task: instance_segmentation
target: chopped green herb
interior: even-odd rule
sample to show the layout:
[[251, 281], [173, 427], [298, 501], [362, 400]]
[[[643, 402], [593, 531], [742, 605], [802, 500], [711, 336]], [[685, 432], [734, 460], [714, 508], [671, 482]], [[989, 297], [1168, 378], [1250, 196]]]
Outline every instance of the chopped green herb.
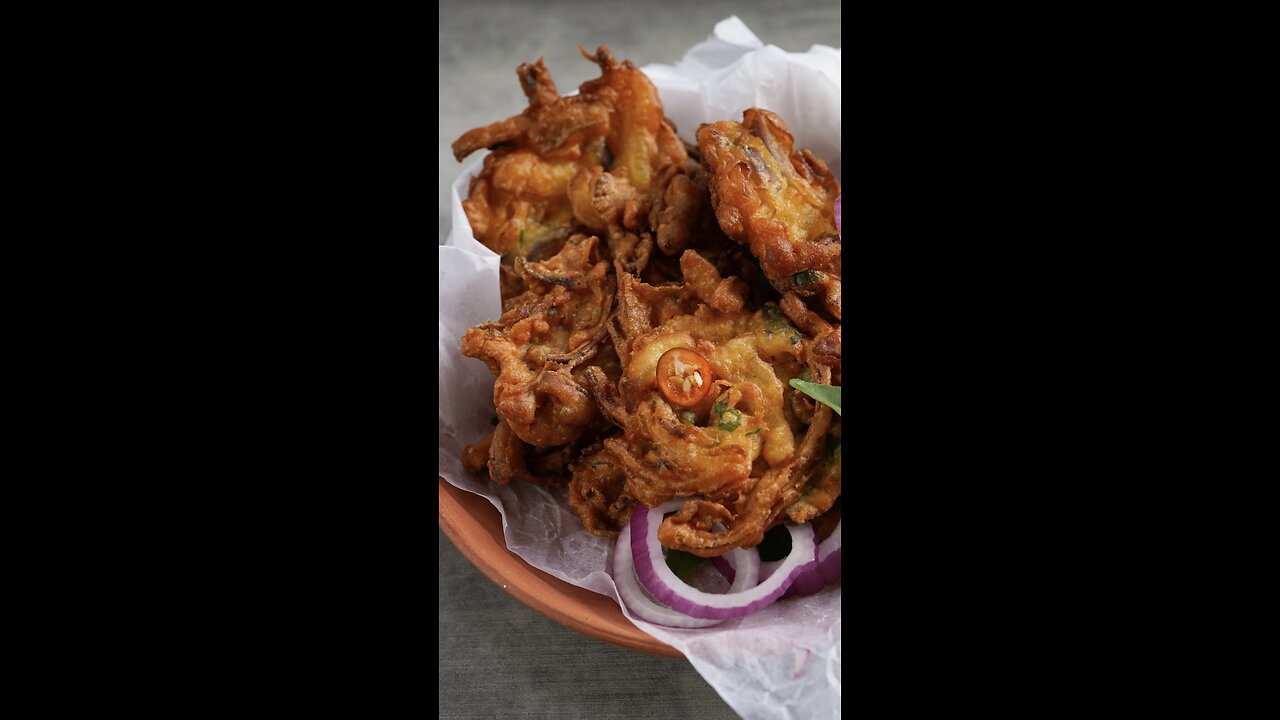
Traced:
[[771, 329], [777, 329], [787, 325], [788, 320], [778, 307], [774, 305], [766, 305], [763, 311], [763, 315], [768, 324]]
[[748, 436], [750, 436], [758, 434], [761, 432], [761, 428], [756, 428], [745, 434]]
[[797, 390], [832, 408], [837, 414], [841, 415], [841, 387], [817, 384], [796, 379], [792, 379], [789, 384]]
[[735, 409], [727, 409], [721, 416], [721, 421], [718, 425], [718, 428], [726, 432], [731, 432], [735, 430], [740, 426], [742, 417], [741, 413]]
[[816, 283], [819, 279], [819, 272], [812, 270], [806, 270], [795, 274], [792, 279], [793, 283], [796, 287], [802, 287]]
[[518, 243], [523, 246], [525, 239], [525, 230], [521, 229], [519, 234]]
[[696, 414], [692, 411], [686, 410], [681, 412], [679, 416], [683, 424], [692, 425], [696, 424]]
[[727, 403], [722, 400], [715, 402], [712, 409], [712, 413], [717, 416], [723, 414], [727, 408]]
[[668, 567], [682, 580], [687, 579], [692, 572], [706, 560], [704, 558], [681, 551], [675, 550], [667, 550], [666, 560]]

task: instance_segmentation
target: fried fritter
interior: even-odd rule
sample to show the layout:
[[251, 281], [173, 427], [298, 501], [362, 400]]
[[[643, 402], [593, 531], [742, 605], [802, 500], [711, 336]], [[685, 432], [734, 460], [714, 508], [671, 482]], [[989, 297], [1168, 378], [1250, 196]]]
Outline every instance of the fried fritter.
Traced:
[[539, 448], [563, 445], [579, 438], [599, 415], [589, 395], [572, 375], [574, 368], [593, 356], [606, 336], [614, 297], [613, 278], [606, 275], [608, 264], [598, 257], [596, 237], [574, 236], [552, 259], [536, 263], [517, 258], [516, 267], [530, 287], [497, 322], [485, 323], [468, 331], [462, 340], [462, 354], [484, 360], [495, 376], [494, 401], [500, 418], [522, 441]]
[[535, 258], [579, 226], [601, 235], [613, 247], [616, 233], [642, 231], [648, 212], [647, 196], [653, 175], [673, 164], [683, 164], [689, 156], [663, 112], [656, 88], [630, 61], [618, 62], [606, 47], [600, 47], [594, 55], [582, 54], [600, 66], [603, 76], [581, 85], [577, 96], [560, 97], [544, 61], [522, 64], [517, 72], [530, 106], [518, 116], [469, 131], [452, 144], [458, 161], [480, 148], [492, 149], [480, 173], [473, 180], [463, 206], [477, 240], [502, 256]]
[[610, 164], [602, 163], [615, 178], [626, 181], [640, 193], [648, 193], [653, 175], [669, 165], [683, 163], [688, 157], [684, 144], [675, 133], [674, 126], [665, 119], [661, 102], [655, 86], [644, 74], [629, 61], [618, 63], [608, 48], [601, 46], [593, 56], [581, 50], [583, 56], [601, 66], [602, 77], [580, 85], [580, 94], [597, 98], [610, 109], [608, 144], [614, 161]]
[[635, 500], [625, 493], [626, 475], [603, 449], [603, 445], [597, 444], [585, 449], [580, 458], [571, 465], [572, 477], [567, 495], [570, 508], [579, 516], [585, 529], [596, 535], [615, 538], [630, 519]]
[[[619, 273], [619, 331], [614, 337], [626, 358], [621, 379], [616, 384], [595, 368], [588, 368], [585, 381], [604, 416], [624, 430], [621, 437], [604, 440], [604, 452], [626, 473], [625, 493], [651, 507], [678, 497], [694, 497], [700, 523], [713, 516], [722, 529], [689, 524], [678, 515], [665, 522], [660, 537], [667, 546], [706, 556], [720, 555], [736, 547], [753, 545], [810, 483], [806, 474], [812, 454], [821, 449], [830, 415], [817, 410], [807, 431], [783, 410], [792, 392], [786, 381], [803, 373], [807, 345], [800, 333], [775, 306], [754, 313], [746, 311], [748, 288], [738, 278], [722, 278], [712, 264], [691, 249], [680, 257], [685, 281], [682, 286], [652, 287], [625, 273]], [[712, 388], [695, 406], [674, 407], [657, 388], [658, 360], [672, 348], [685, 348], [701, 354], [713, 370]], [[797, 447], [797, 435], [803, 433], [805, 445]]]
[[794, 140], [781, 118], [767, 110], [754, 108], [744, 111], [743, 122], [719, 122], [702, 125], [697, 132], [699, 149], [710, 179], [710, 195], [720, 227], [734, 241], [748, 245], [770, 282], [781, 293], [793, 291], [801, 296], [817, 296], [834, 318], [840, 319], [840, 237], [835, 223], [834, 206], [840, 190], [838, 181], [823, 162], [807, 150], [794, 150]]

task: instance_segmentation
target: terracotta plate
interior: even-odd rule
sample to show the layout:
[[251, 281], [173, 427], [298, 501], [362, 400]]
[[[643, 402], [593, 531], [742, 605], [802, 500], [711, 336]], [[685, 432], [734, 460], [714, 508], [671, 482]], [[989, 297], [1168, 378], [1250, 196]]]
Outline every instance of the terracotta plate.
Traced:
[[521, 602], [543, 615], [569, 628], [616, 645], [665, 657], [684, 658], [679, 651], [643, 633], [625, 617], [613, 599], [569, 584], [535, 568], [506, 548], [500, 513], [484, 498], [457, 488], [440, 478], [440, 527], [467, 559], [497, 585]]

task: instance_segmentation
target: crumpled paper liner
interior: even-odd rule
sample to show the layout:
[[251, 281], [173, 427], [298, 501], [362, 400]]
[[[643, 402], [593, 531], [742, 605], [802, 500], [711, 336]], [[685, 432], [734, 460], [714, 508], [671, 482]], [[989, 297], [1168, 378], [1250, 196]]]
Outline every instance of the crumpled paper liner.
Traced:
[[[503, 487], [483, 476], [466, 472], [460, 461], [461, 449], [491, 431], [493, 377], [482, 362], [461, 356], [459, 340], [469, 327], [501, 316], [497, 256], [474, 239], [461, 205], [472, 176], [478, 172], [485, 152], [468, 159], [452, 190], [452, 228], [446, 243], [439, 248], [440, 476], [457, 487], [486, 497], [501, 513], [507, 547], [530, 564], [566, 582], [619, 600], [609, 572], [610, 541], [587, 533], [569, 507], [563, 493], [517, 482]], [[724, 700], [744, 718], [833, 718], [840, 717], [841, 675], [841, 586], [837, 584], [809, 597], [784, 599], [747, 617], [698, 630], [671, 629], [635, 619], [619, 601], [623, 613], [644, 632], [681, 651]], [[666, 111], [684, 139], [696, 143], [693, 133], [702, 122], [742, 119], [742, 111], [754, 105], [775, 111], [786, 121], [800, 147], [808, 147], [840, 175], [840, 50], [815, 44], [807, 53], [791, 53], [764, 44], [735, 16], [718, 23], [712, 36], [694, 47], [675, 65], [652, 64], [642, 68], [658, 88]]]

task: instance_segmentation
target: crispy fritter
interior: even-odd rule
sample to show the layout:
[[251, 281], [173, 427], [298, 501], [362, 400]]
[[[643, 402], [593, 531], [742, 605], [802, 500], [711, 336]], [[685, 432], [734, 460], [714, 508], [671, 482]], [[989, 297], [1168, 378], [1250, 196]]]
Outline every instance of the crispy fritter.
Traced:
[[[706, 556], [720, 555], [736, 547], [753, 545], [810, 484], [810, 460], [822, 448], [831, 413], [826, 407], [813, 411], [808, 430], [783, 410], [793, 393], [786, 381], [803, 373], [808, 344], [776, 307], [746, 313], [748, 289], [738, 278], [722, 278], [712, 264], [690, 249], [680, 258], [686, 281], [681, 286], [651, 287], [624, 273], [619, 274], [619, 320], [622, 330], [614, 336], [626, 358], [621, 379], [616, 384], [595, 368], [588, 368], [585, 381], [605, 417], [624, 430], [621, 437], [604, 440], [604, 451], [626, 475], [626, 494], [651, 507], [678, 497], [694, 497], [685, 506], [697, 508], [688, 518], [679, 514], [665, 521], [660, 536], [667, 546]], [[711, 392], [695, 407], [678, 411], [657, 390], [655, 380], [659, 358], [672, 348], [690, 348], [707, 359], [715, 374]]]
[[665, 119], [660, 99], [655, 86], [644, 74], [629, 61], [618, 63], [608, 48], [601, 46], [593, 56], [581, 50], [583, 56], [601, 66], [602, 77], [580, 85], [580, 94], [597, 98], [610, 109], [608, 145], [614, 159], [608, 171], [620, 180], [625, 180], [640, 193], [648, 193], [653, 175], [668, 165], [684, 163], [688, 156], [683, 143], [676, 134], [673, 126]]
[[494, 151], [485, 159], [482, 171], [473, 179], [463, 206], [476, 239], [502, 256], [535, 257], [545, 244], [566, 237], [574, 217], [566, 195], [569, 183], [579, 169], [602, 162], [607, 152], [606, 136], [609, 132], [609, 109], [589, 96], [561, 98], [542, 59], [534, 64], [525, 63], [516, 70], [530, 106], [521, 114], [466, 133], [453, 143], [454, 156], [460, 161], [478, 149], [488, 148]]
[[485, 323], [468, 331], [462, 340], [462, 354], [483, 360], [495, 375], [494, 400], [500, 419], [524, 442], [542, 448], [567, 444], [579, 438], [599, 415], [588, 393], [572, 376], [573, 369], [594, 355], [606, 336], [614, 296], [613, 279], [606, 275], [607, 263], [598, 257], [596, 237], [574, 236], [552, 259], [535, 263], [517, 257], [516, 266], [530, 287], [497, 322]]
[[702, 125], [697, 132], [700, 154], [710, 177], [710, 195], [720, 227], [734, 241], [748, 245], [770, 282], [781, 294], [792, 290], [803, 296], [817, 296], [834, 318], [840, 319], [840, 237], [835, 224], [834, 204], [841, 191], [837, 180], [822, 161], [807, 150], [794, 151], [794, 140], [781, 118], [767, 110], [754, 108], [744, 111], [743, 122], [719, 122]]
[[463, 206], [477, 240], [502, 256], [536, 257], [580, 226], [605, 237], [612, 246], [614, 229], [640, 231], [648, 214], [647, 197], [652, 177], [669, 165], [685, 163], [689, 155], [664, 116], [656, 88], [630, 61], [619, 63], [605, 46], [592, 55], [582, 52], [585, 57], [601, 66], [602, 76], [580, 86], [578, 95], [561, 98], [543, 61], [521, 65], [517, 72], [530, 106], [519, 115], [467, 132], [453, 143], [454, 155], [459, 161], [480, 148], [490, 148], [481, 172], [473, 179]]
[[625, 493], [626, 475], [604, 451], [602, 445], [597, 444], [584, 450], [581, 457], [571, 465], [572, 477], [567, 495], [570, 508], [579, 516], [585, 529], [596, 535], [615, 538], [629, 520], [636, 500]]

